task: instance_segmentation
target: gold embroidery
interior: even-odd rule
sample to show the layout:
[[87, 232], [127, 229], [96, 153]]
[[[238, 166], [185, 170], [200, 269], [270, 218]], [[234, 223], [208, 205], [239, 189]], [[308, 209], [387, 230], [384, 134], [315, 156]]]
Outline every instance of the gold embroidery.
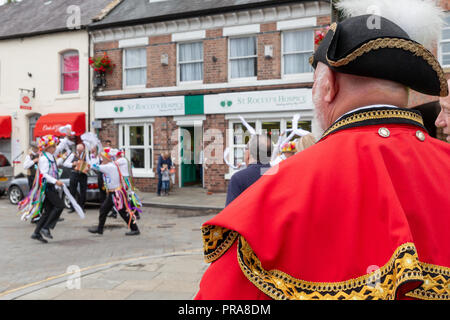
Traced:
[[323, 134], [322, 139], [333, 132], [347, 125], [353, 124], [364, 121], [371, 120], [381, 119], [396, 118], [411, 120], [422, 126], [424, 126], [423, 120], [421, 116], [413, 112], [408, 111], [400, 109], [388, 110], [382, 109], [384, 110], [377, 110], [359, 113], [357, 113], [349, 117], [343, 119], [337, 122], [333, 125]]
[[422, 285], [418, 288], [406, 294], [406, 296], [419, 299], [430, 300], [450, 300], [450, 268], [446, 268], [440, 266], [423, 263], [420, 264], [423, 270], [424, 277], [424, 281]]
[[319, 283], [309, 282], [297, 279], [279, 270], [272, 270], [266, 271], [259, 260], [243, 237], [240, 236], [238, 244], [238, 261], [242, 271], [249, 280], [264, 293], [274, 299], [313, 299], [336, 300], [363, 300], [386, 299], [395, 299], [397, 289], [403, 284], [410, 281], [416, 281], [418, 287], [412, 292], [429, 291], [426, 287], [420, 285], [427, 280], [432, 283], [433, 288], [440, 285], [445, 292], [439, 297], [449, 296], [448, 279], [449, 268], [439, 267], [434, 267], [434, 270], [439, 270], [442, 282], [447, 284], [447, 287], [437, 283], [435, 278], [426, 279], [422, 269], [426, 269], [426, 265], [419, 262], [415, 246], [411, 243], [405, 243], [396, 250], [388, 263], [379, 269], [369, 274], [343, 282], [325, 283]]
[[410, 40], [395, 38], [378, 38], [380, 39], [371, 40], [355, 50], [345, 57], [336, 61], [334, 61], [328, 58], [328, 52], [326, 59], [330, 66], [336, 67], [340, 67], [348, 64], [364, 54], [374, 50], [385, 48], [396, 49], [401, 49], [413, 53], [415, 56], [419, 56], [427, 62], [437, 74], [440, 82], [440, 96], [448, 96], [448, 85], [443, 70], [435, 56], [420, 44], [414, 42]]
[[203, 236], [204, 254], [204, 259], [208, 264], [216, 260], [232, 246], [237, 237], [238, 233], [232, 230], [217, 226], [204, 226], [202, 229]]
[[328, 30], [333, 30], [331, 31], [336, 32], [337, 27], [337, 23], [335, 22], [330, 25], [330, 29]]

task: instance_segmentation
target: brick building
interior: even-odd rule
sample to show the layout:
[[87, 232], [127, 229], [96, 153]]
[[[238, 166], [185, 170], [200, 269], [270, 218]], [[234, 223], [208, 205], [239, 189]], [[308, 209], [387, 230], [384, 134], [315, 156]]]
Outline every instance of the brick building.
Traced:
[[157, 182], [156, 167], [159, 155], [165, 151], [171, 152], [172, 158], [177, 165], [176, 187], [199, 185], [212, 192], [224, 192], [233, 171], [223, 160], [225, 149], [229, 151], [228, 161], [236, 165], [243, 161], [244, 146], [248, 137], [239, 119], [240, 114], [258, 130], [270, 133], [275, 142], [278, 134], [292, 125], [292, 116], [301, 113], [300, 126], [321, 135], [313, 119], [313, 105], [311, 99], [313, 75], [308, 60], [314, 50], [314, 35], [316, 30], [322, 30], [330, 24], [330, 1], [294, 1], [232, 0], [212, 1], [190, 0], [151, 1], [145, 0], [124, 0], [104, 20], [91, 24], [90, 31], [95, 56], [100, 56], [106, 53], [116, 66], [112, 73], [106, 75], [106, 85], [95, 88], [95, 117], [102, 140], [110, 139], [114, 145], [125, 149], [133, 164], [133, 174], [140, 191], [155, 191]]
[[[229, 151], [228, 161], [235, 165], [242, 162], [245, 143], [249, 138], [239, 120], [240, 114], [259, 131], [268, 131], [276, 141], [277, 134], [290, 127], [293, 114], [301, 113], [300, 126], [311, 131], [318, 137], [322, 134], [313, 119], [313, 105], [311, 99], [313, 74], [307, 60], [313, 52], [315, 32], [324, 30], [331, 22], [330, 1], [250, 0], [243, 1], [231, 0], [214, 1], [192, 0], [124, 0], [102, 20], [91, 25], [90, 32], [95, 56], [107, 54], [117, 66], [112, 74], [106, 74], [106, 86], [97, 87], [94, 93], [95, 115], [102, 139], [111, 139], [114, 145], [125, 149], [134, 166], [133, 174], [139, 188], [144, 191], [155, 191], [157, 179], [156, 172], [157, 159], [162, 152], [169, 151], [177, 166], [176, 187], [199, 185], [212, 192], [224, 192], [234, 171], [223, 160], [224, 151]], [[440, 109], [438, 99], [411, 91], [409, 107], [418, 109], [423, 113], [430, 134], [444, 140], [442, 132], [434, 127], [434, 121]], [[444, 28], [439, 42], [433, 50], [450, 78], [450, 14], [445, 17], [449, 27]], [[450, 0], [437, 0], [446, 12], [450, 10]]]

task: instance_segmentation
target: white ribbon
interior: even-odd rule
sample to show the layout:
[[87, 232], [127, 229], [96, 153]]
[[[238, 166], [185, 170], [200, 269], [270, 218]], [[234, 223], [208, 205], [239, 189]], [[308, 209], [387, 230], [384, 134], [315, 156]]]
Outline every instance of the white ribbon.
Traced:
[[74, 209], [80, 217], [82, 219], [86, 218], [85, 217], [85, 215], [82, 209], [73, 197], [70, 192], [66, 185], [64, 183], [63, 188], [63, 190], [66, 197], [68, 198], [72, 205]]

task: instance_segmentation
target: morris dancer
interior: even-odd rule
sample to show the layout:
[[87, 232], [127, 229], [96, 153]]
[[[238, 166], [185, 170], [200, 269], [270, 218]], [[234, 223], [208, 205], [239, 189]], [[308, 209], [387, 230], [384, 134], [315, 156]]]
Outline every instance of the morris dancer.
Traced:
[[102, 164], [100, 165], [91, 162], [93, 169], [102, 172], [105, 178], [105, 183], [108, 192], [107, 196], [100, 209], [99, 216], [99, 223], [97, 227], [93, 227], [88, 230], [89, 232], [102, 235], [107, 216], [113, 207], [115, 207], [123, 219], [131, 230], [124, 235], [130, 236], [139, 235], [140, 233], [135, 220], [135, 210], [132, 209], [129, 203], [126, 188], [123, 183], [120, 170], [116, 163], [114, 163], [114, 158], [116, 151], [106, 148], [100, 155], [102, 159]]
[[132, 173], [132, 169], [130, 166], [129, 160], [126, 158], [123, 150], [120, 150], [116, 156], [116, 162], [119, 167], [123, 179], [123, 183], [126, 187], [126, 190], [132, 205], [132, 209], [135, 209], [136, 211], [135, 215], [138, 220], [140, 219], [140, 216], [142, 205], [138, 196], [135, 191], [136, 191], [133, 181], [131, 173]]
[[56, 190], [64, 185], [58, 178], [58, 171], [56, 163], [56, 158], [59, 153], [64, 150], [68, 142], [66, 137], [56, 148], [59, 138], [49, 135], [41, 138], [39, 142], [39, 149], [42, 153], [38, 163], [39, 174], [29, 195], [19, 205], [19, 209], [22, 214], [22, 220], [26, 220], [29, 218], [34, 218], [41, 214], [41, 217], [31, 238], [47, 244], [41, 233], [48, 238], [53, 239], [48, 226], [54, 226], [58, 220], [60, 215], [64, 208], [64, 203]]

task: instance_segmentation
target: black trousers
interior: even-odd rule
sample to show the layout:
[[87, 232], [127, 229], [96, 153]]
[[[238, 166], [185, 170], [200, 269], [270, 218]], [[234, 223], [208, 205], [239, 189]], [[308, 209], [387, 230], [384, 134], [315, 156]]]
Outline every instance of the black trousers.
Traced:
[[27, 175], [28, 184], [29, 188], [30, 191], [31, 189], [32, 188], [35, 177], [36, 176], [31, 175]]
[[69, 191], [76, 200], [76, 196], [78, 185], [80, 186], [80, 197], [78, 201], [80, 207], [84, 210], [86, 200], [87, 186], [87, 180], [88, 178], [86, 174], [74, 171], [71, 172], [70, 178]]
[[[103, 232], [104, 227], [107, 217], [109, 213], [113, 208], [114, 207], [113, 194], [109, 193], [106, 198], [102, 205], [101, 205], [99, 217], [99, 224], [98, 229]], [[118, 211], [118, 212], [122, 218], [122, 219], [126, 222], [127, 226], [130, 218], [130, 216], [124, 207], [122, 210]], [[130, 227], [131, 230], [134, 231], [138, 230], [137, 224], [133, 221], [132, 220]]]
[[97, 183], [98, 181], [98, 185], [100, 196], [100, 203], [103, 203], [106, 199], [106, 191], [104, 189], [104, 184], [103, 175], [100, 171], [97, 175], [98, 178]]
[[41, 219], [39, 221], [36, 226], [35, 233], [39, 233], [43, 229], [49, 229], [49, 228], [53, 229], [56, 225], [64, 208], [64, 203], [60, 197], [54, 185], [48, 184], [46, 188], [45, 194], [45, 198], [41, 215]]

